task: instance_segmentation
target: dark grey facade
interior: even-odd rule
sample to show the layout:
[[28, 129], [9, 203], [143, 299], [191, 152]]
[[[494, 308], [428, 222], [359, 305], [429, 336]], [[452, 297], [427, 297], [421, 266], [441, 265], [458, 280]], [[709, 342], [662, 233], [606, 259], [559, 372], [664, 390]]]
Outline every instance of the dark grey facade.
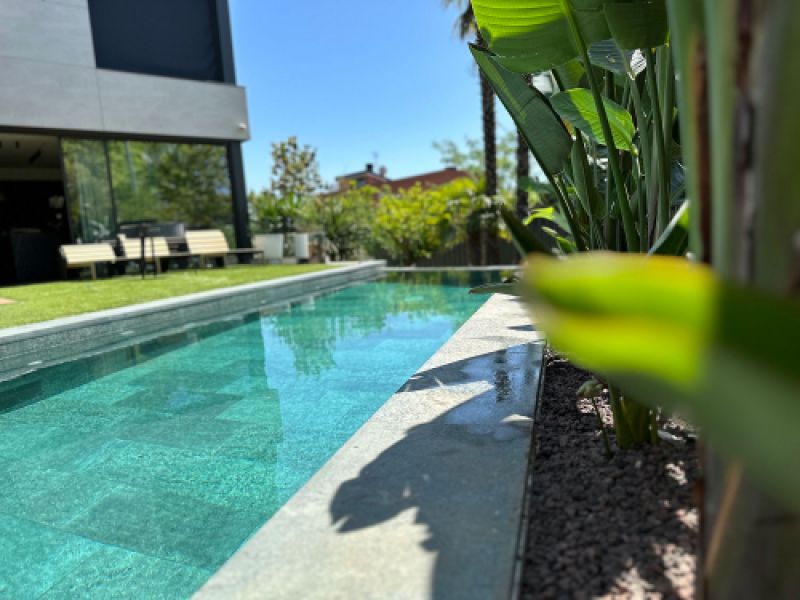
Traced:
[[0, 41], [0, 69], [4, 79], [0, 91], [0, 283], [11, 283], [54, 278], [59, 243], [114, 238], [122, 222], [133, 220], [177, 221], [192, 227], [222, 227], [238, 245], [249, 245], [246, 197], [240, 144], [250, 137], [245, 91], [236, 83], [227, 0], [0, 0], [0, 19], [4, 29]]

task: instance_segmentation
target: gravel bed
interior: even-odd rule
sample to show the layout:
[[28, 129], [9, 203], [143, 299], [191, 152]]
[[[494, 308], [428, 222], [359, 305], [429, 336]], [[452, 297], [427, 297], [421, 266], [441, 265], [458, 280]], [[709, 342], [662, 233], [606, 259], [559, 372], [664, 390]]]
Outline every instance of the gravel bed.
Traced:
[[[590, 376], [556, 355], [548, 355], [542, 403], [535, 427], [536, 456], [534, 460], [529, 524], [520, 598], [526, 599], [557, 598], [682, 598], [693, 598], [698, 537], [698, 512], [692, 501], [692, 484], [699, 471], [694, 437], [682, 421], [665, 418], [659, 427], [679, 439], [639, 450], [619, 452], [607, 460], [591, 400], [577, 400], [575, 392]], [[598, 404], [615, 450], [610, 407], [605, 399]]]

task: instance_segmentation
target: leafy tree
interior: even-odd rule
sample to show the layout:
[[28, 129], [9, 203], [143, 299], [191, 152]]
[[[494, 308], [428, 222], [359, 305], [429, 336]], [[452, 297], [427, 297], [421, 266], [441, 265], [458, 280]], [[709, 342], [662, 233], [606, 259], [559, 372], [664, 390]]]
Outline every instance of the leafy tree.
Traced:
[[315, 196], [307, 204], [305, 212], [306, 219], [320, 226], [329, 242], [328, 255], [331, 260], [348, 260], [356, 257], [365, 240], [371, 234], [373, 213], [379, 190], [369, 186], [358, 188], [353, 185], [350, 189], [336, 194]]
[[454, 226], [460, 215], [464, 214], [476, 192], [475, 182], [464, 178], [436, 188], [424, 188], [418, 184], [409, 189], [386, 195], [381, 198], [376, 211], [373, 232], [374, 242], [393, 259], [406, 265], [410, 265], [423, 258], [428, 257], [454, 238]]
[[292, 217], [296, 216], [304, 200], [319, 192], [322, 186], [316, 155], [316, 150], [308, 145], [300, 147], [295, 136], [291, 136], [285, 141], [272, 144], [272, 177], [271, 189], [274, 195], [285, 202], [283, 209], [291, 213], [282, 216]]

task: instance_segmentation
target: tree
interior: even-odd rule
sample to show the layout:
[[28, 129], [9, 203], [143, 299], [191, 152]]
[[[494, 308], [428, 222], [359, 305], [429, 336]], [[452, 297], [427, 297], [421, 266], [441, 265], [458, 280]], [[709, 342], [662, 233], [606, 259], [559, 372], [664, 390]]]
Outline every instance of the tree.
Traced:
[[[479, 72], [483, 128], [483, 135], [486, 195], [493, 196], [497, 194], [497, 171], [496, 128], [495, 99], [494, 92], [483, 74]], [[456, 23], [457, 32], [462, 40], [474, 35], [475, 43], [482, 48], [486, 45], [476, 24], [470, 0], [443, 0], [445, 7], [453, 5], [461, 12]]]
[[405, 265], [411, 265], [420, 259], [428, 257], [445, 245], [449, 238], [453, 238], [455, 233], [453, 225], [471, 202], [476, 190], [474, 182], [466, 178], [435, 188], [427, 189], [418, 184], [409, 189], [382, 196], [376, 211], [373, 231], [374, 243], [389, 254], [390, 258]]
[[529, 191], [525, 188], [525, 183], [529, 177], [530, 173], [530, 156], [528, 146], [521, 132], [517, 131], [516, 162], [516, 196], [515, 211], [518, 217], [522, 219], [528, 216], [529, 208]]
[[[439, 153], [442, 165], [455, 167], [470, 174], [477, 181], [482, 180], [485, 175], [486, 163], [481, 141], [479, 139], [466, 137], [463, 146], [452, 140], [437, 141], [432, 144]], [[510, 198], [513, 193], [516, 175], [515, 170], [515, 133], [507, 132], [497, 139], [496, 150], [497, 186], [496, 193]]]
[[349, 190], [329, 195], [320, 195], [311, 199], [306, 208], [306, 218], [321, 227], [329, 243], [327, 254], [331, 260], [347, 260], [356, 258], [366, 239], [371, 234], [372, 222], [372, 215], [378, 190], [370, 186], [358, 188], [353, 185]]
[[292, 213], [283, 216], [295, 217], [303, 201], [319, 192], [322, 185], [315, 149], [308, 145], [300, 147], [295, 136], [290, 136], [287, 141], [272, 144], [272, 173], [273, 177], [271, 185], [272, 192], [280, 199], [287, 203], [286, 207]]

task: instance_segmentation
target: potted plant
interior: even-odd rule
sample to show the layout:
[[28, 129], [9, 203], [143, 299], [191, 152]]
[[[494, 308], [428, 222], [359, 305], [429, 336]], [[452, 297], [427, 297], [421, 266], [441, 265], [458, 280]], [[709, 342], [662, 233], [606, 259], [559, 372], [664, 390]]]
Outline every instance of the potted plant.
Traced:
[[262, 190], [259, 194], [251, 193], [250, 197], [251, 213], [253, 220], [253, 228], [264, 233], [256, 234], [253, 241], [254, 247], [263, 251], [265, 260], [279, 262], [283, 261], [285, 239], [283, 217], [284, 209], [282, 200], [268, 190]]

